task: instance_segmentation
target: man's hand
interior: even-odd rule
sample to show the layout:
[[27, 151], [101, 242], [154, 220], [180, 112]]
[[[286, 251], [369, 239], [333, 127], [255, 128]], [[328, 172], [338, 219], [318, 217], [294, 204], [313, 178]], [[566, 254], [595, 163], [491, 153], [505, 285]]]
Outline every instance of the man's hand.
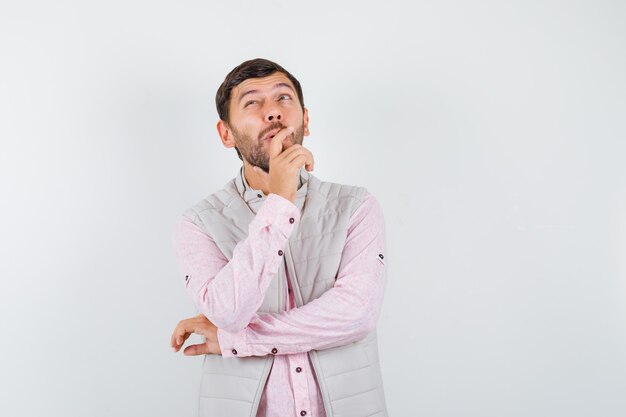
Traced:
[[221, 354], [221, 350], [217, 338], [217, 327], [202, 314], [200, 314], [194, 317], [180, 321], [176, 327], [171, 337], [171, 345], [175, 353], [178, 352], [187, 338], [193, 333], [200, 334], [206, 338], [206, 342], [202, 344], [191, 345], [185, 348], [183, 352], [186, 356], [208, 354]]
[[291, 139], [294, 131], [293, 127], [286, 127], [278, 132], [271, 141], [269, 148], [269, 161], [270, 171], [269, 175], [259, 168], [254, 166], [253, 169], [259, 176], [264, 177], [269, 186], [269, 192], [279, 195], [295, 203], [298, 182], [297, 173], [304, 164], [306, 171], [313, 171], [314, 167], [314, 160], [311, 152], [299, 144], [293, 144]]

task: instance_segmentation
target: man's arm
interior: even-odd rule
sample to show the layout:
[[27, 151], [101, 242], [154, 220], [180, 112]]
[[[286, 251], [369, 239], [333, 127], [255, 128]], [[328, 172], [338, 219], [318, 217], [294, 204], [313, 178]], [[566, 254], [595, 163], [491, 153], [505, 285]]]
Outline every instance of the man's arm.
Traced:
[[174, 247], [183, 282], [197, 309], [218, 327], [231, 332], [237, 332], [246, 327], [262, 303], [266, 291], [273, 277], [278, 271], [283, 258], [279, 253], [284, 247], [288, 238], [300, 219], [300, 212], [292, 202], [276, 194], [270, 194], [259, 210], [248, 228], [248, 236], [237, 244], [234, 250], [232, 259], [228, 261], [212, 239], [199, 227], [190, 220], [184, 217], [179, 220], [174, 229]]
[[341, 346], [362, 339], [375, 327], [382, 305], [386, 276], [386, 243], [384, 219], [381, 208], [374, 197], [370, 194], [352, 216], [335, 286], [320, 297], [301, 307], [278, 313], [255, 314], [248, 326], [239, 332], [231, 332], [217, 325], [217, 338], [224, 357], [259, 356], [270, 354], [290, 354]]

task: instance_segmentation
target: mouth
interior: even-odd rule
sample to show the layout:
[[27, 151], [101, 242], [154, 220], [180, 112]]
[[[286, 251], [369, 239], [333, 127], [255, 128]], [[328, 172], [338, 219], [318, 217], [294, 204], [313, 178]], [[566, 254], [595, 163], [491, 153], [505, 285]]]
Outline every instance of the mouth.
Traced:
[[275, 137], [275, 135], [282, 129], [278, 128], [280, 129], [275, 129], [271, 131], [261, 139], [264, 141], [269, 141]]

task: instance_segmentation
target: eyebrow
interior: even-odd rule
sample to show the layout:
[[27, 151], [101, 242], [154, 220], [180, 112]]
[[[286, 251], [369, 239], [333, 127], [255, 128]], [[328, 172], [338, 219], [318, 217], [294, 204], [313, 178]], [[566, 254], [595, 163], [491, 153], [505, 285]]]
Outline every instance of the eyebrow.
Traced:
[[[272, 88], [272, 90], [274, 90], [283, 87], [289, 88], [291, 91], [295, 93], [295, 92], [292, 87], [288, 84], [284, 82], [280, 82], [275, 84]], [[246, 95], [258, 93], [259, 91], [260, 90], [252, 89], [254, 90], [250, 90], [246, 91], [239, 96], [239, 103]]]

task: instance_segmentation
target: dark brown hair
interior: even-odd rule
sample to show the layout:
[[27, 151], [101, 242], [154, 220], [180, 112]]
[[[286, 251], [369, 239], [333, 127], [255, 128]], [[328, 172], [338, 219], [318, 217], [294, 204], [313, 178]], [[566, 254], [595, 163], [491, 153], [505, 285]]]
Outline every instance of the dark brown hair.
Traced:
[[232, 89], [244, 81], [251, 78], [261, 78], [271, 75], [277, 71], [285, 75], [295, 87], [301, 107], [304, 108], [303, 94], [301, 86], [298, 80], [280, 65], [266, 59], [258, 58], [243, 62], [229, 72], [220, 86], [217, 91], [215, 100], [218, 113], [221, 120], [229, 123], [229, 108]]

